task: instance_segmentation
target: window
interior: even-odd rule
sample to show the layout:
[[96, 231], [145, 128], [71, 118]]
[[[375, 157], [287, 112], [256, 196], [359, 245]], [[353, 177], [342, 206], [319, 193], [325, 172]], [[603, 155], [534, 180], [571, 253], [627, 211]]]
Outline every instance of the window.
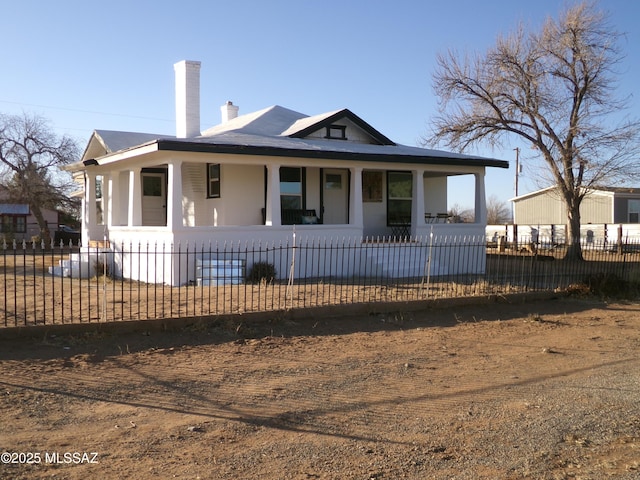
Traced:
[[346, 126], [338, 125], [331, 125], [326, 127], [326, 133], [325, 138], [334, 139], [347, 140], [346, 133]]
[[326, 174], [325, 181], [325, 190], [342, 190], [342, 175], [338, 174]]
[[207, 198], [220, 198], [220, 164], [207, 164]]
[[104, 225], [104, 218], [103, 214], [104, 210], [103, 203], [103, 195], [104, 177], [101, 175], [97, 175], [95, 182], [95, 190], [96, 212], [96, 225]]
[[382, 202], [383, 180], [382, 172], [378, 171], [363, 171], [362, 176], [363, 202]]
[[628, 202], [628, 219], [629, 223], [640, 223], [640, 200], [630, 199]]
[[143, 176], [143, 196], [147, 196], [162, 197], [162, 178], [158, 176]]
[[15, 224], [14, 222], [15, 228], [15, 232], [20, 233], [26, 233], [26, 217], [22, 216], [19, 216], [15, 217]]
[[0, 232], [5, 233], [26, 233], [26, 217], [19, 215], [3, 215], [1, 218], [2, 220], [0, 224]]
[[412, 193], [412, 172], [388, 172], [387, 177], [387, 216], [388, 222], [395, 223], [399, 221], [405, 221], [410, 220], [411, 215]]
[[303, 191], [302, 184], [302, 168], [282, 167], [281, 166], [280, 171], [281, 209], [303, 209], [303, 200], [302, 195]]

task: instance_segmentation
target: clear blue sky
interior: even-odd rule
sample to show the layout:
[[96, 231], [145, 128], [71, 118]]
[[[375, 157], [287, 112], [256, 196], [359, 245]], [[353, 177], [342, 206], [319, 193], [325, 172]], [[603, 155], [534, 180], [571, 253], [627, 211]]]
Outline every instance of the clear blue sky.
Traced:
[[[174, 134], [174, 63], [184, 59], [201, 61], [201, 129], [220, 123], [220, 106], [229, 99], [239, 106], [241, 115], [276, 104], [311, 115], [347, 107], [395, 142], [417, 146], [438, 106], [431, 80], [437, 54], [451, 48], [462, 52], [483, 51], [494, 43], [498, 34], [509, 32], [521, 21], [537, 28], [548, 15], [556, 16], [564, 4], [562, 0], [486, 0], [414, 1], [347, 0], [341, 1], [271, 0], [162, 1], [112, 0], [108, 2], [24, 0], [4, 3], [0, 85], [0, 113], [30, 112], [47, 117], [58, 133], [68, 133], [84, 146], [94, 128]], [[617, 30], [627, 34], [620, 94], [632, 95], [630, 115], [640, 118], [640, 103], [637, 94], [640, 71], [640, 2], [629, 0], [603, 0], [599, 6], [608, 11]], [[511, 161], [511, 169], [488, 169], [487, 192], [505, 201], [513, 196], [515, 143], [494, 152], [481, 147], [473, 153]], [[471, 197], [461, 188], [450, 193], [450, 203], [472, 206]], [[527, 179], [527, 162], [520, 180], [520, 194], [537, 188]]]

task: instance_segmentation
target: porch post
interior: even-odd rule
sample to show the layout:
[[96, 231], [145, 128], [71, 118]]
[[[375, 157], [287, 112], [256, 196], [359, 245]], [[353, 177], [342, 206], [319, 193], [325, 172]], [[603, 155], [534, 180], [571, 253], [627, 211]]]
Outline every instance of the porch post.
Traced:
[[168, 180], [167, 203], [167, 215], [166, 224], [172, 232], [173, 231], [183, 226], [183, 214], [182, 203], [183, 199], [182, 182], [182, 161], [178, 160], [171, 160], [168, 164]]
[[82, 238], [84, 244], [88, 244], [88, 240], [90, 239], [90, 235], [91, 227], [95, 225], [97, 216], [96, 213], [96, 197], [95, 193], [96, 183], [96, 174], [89, 171], [85, 171], [85, 181], [84, 192], [85, 190], [84, 200], [82, 204]]
[[266, 219], [265, 224], [272, 226], [281, 226], [280, 194], [280, 165], [267, 165], [267, 173], [268, 177], [267, 188], [267, 197], [265, 217]]
[[484, 170], [480, 173], [475, 173], [475, 223], [486, 224], [487, 216], [486, 208], [485, 187], [485, 174]]
[[425, 208], [424, 185], [424, 170], [422, 169], [412, 171], [412, 187], [413, 193], [412, 197], [411, 222], [411, 233], [413, 236], [417, 236], [418, 228], [423, 226], [425, 223]]
[[350, 168], [351, 177], [350, 182], [349, 217], [349, 224], [357, 228], [363, 229], [364, 225], [363, 216], [362, 183], [362, 175], [363, 169], [359, 167]]
[[128, 207], [128, 217], [127, 226], [137, 226], [141, 225], [142, 213], [142, 200], [141, 193], [142, 195], [141, 182], [141, 168], [137, 168], [129, 171], [129, 194], [128, 196], [129, 200]]

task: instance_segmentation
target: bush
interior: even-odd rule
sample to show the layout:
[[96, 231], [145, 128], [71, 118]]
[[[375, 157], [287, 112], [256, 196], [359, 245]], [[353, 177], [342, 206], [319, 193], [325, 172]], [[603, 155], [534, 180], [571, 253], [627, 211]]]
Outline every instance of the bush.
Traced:
[[590, 275], [585, 279], [585, 284], [588, 285], [589, 289], [592, 294], [599, 295], [605, 297], [623, 297], [629, 294], [630, 284], [615, 274], [608, 274], [601, 273]]
[[110, 279], [112, 274], [109, 262], [106, 262], [102, 259], [96, 259], [93, 264], [95, 272], [95, 277], [105, 276]]
[[273, 264], [266, 262], [255, 262], [252, 266], [247, 276], [247, 283], [259, 283], [263, 281], [269, 282], [273, 281], [276, 275], [276, 270]]

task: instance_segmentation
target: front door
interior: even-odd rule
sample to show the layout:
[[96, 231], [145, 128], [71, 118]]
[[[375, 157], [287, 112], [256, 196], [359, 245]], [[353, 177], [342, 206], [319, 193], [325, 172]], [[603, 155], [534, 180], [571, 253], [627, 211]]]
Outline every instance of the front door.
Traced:
[[166, 226], [166, 173], [155, 173], [141, 172], [142, 188], [142, 226]]
[[323, 169], [323, 224], [348, 224], [348, 171], [343, 169]]

